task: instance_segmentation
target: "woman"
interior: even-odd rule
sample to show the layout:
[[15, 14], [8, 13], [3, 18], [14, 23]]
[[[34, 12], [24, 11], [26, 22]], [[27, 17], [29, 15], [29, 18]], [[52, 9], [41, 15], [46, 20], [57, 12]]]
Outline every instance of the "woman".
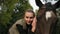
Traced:
[[24, 18], [19, 20], [14, 24], [13, 25], [9, 30], [9, 34], [34, 34], [36, 28], [36, 24], [37, 20], [36, 21], [35, 13], [31, 10], [26, 10], [24, 17]]

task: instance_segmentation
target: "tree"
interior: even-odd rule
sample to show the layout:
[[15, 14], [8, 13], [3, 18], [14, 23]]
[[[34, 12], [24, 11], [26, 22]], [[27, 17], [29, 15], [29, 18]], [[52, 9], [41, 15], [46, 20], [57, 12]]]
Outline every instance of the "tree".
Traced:
[[8, 30], [15, 21], [23, 17], [23, 15], [26, 9], [32, 9], [32, 8], [28, 2], [28, 0], [0, 0], [0, 34], [7, 34]]

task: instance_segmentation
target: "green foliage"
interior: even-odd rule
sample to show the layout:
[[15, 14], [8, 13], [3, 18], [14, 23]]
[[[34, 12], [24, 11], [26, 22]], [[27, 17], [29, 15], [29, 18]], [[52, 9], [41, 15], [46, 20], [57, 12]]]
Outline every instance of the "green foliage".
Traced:
[[[17, 20], [24, 17], [23, 16], [26, 9], [32, 9], [32, 7], [30, 6], [30, 4], [28, 3], [28, 0], [4, 0], [4, 1], [2, 0], [2, 1], [0, 0], [0, 6], [2, 6], [0, 7], [2, 9], [0, 10], [0, 34], [7, 34], [8, 33], [8, 29], [11, 27], [12, 24], [16, 22], [16, 20]], [[1, 7], [2, 7], [2, 8]]]

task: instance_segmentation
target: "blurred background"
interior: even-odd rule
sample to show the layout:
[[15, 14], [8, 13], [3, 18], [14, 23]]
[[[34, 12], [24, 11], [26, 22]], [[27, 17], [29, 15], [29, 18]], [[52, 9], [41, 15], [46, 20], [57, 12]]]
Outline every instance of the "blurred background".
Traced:
[[[37, 14], [39, 7], [36, 6], [35, 1], [36, 0], [0, 0], [0, 34], [8, 34], [8, 31], [11, 26], [18, 20], [22, 18], [23, 18], [24, 13], [26, 9], [33, 9], [33, 11]], [[56, 34], [60, 34], [60, 8], [55, 9], [57, 10], [57, 14], [58, 18], [57, 16], [58, 19], [57, 26], [54, 32]], [[42, 0], [44, 1], [41, 0], [44, 5], [45, 2], [50, 2], [48, 1], [53, 2], [51, 1], [55, 2], [53, 4], [59, 0], [48, 0], [50, 1], [46, 0]]]

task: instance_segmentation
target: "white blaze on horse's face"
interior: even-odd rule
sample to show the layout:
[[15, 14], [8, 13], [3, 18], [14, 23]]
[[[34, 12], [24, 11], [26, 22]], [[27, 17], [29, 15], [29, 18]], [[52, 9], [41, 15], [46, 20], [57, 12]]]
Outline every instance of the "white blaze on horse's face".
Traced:
[[52, 17], [52, 11], [46, 11], [45, 18], [46, 16], [46, 20], [49, 20], [47, 19]]

